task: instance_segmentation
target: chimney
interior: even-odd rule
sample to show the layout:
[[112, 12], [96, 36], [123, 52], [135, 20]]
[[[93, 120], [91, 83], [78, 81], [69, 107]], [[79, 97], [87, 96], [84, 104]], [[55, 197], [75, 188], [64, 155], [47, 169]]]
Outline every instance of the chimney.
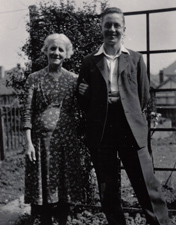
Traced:
[[3, 79], [4, 77], [4, 70], [3, 66], [0, 66], [0, 79]]
[[30, 24], [31, 24], [36, 20], [40, 17], [39, 16], [36, 5], [31, 5], [27, 8], [29, 8]]
[[20, 63], [17, 63], [17, 68], [20, 69], [21, 69], [21, 67]]
[[159, 80], [160, 84], [163, 83], [164, 79], [164, 75], [163, 70], [160, 70], [159, 75]]

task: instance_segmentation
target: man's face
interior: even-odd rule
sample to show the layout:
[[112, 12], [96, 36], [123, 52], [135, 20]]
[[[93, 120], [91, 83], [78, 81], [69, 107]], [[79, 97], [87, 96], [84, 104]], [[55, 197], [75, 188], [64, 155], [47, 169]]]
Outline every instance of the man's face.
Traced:
[[104, 42], [106, 45], [110, 45], [113, 46], [119, 43], [120, 43], [122, 37], [125, 31], [125, 28], [123, 22], [123, 18], [121, 14], [115, 13], [110, 13], [106, 15], [105, 15], [103, 19], [102, 20], [102, 32], [104, 40]]

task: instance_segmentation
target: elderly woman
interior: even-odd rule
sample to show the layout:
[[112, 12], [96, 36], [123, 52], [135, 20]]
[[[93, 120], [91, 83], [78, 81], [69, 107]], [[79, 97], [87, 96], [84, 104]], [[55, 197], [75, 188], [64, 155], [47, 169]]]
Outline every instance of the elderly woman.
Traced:
[[66, 70], [62, 66], [64, 59], [69, 58], [73, 54], [72, 45], [69, 39], [63, 34], [51, 34], [45, 39], [42, 51], [47, 56], [48, 62], [48, 66], [40, 71], [30, 74], [26, 82], [23, 108], [22, 115], [23, 126], [26, 139], [26, 163], [25, 202], [31, 204], [32, 214], [40, 214], [41, 224], [47, 225], [52, 223], [54, 209], [60, 225], [66, 224], [68, 208], [68, 202], [73, 201], [81, 201], [83, 191], [84, 187], [79, 186], [81, 177], [82, 169], [80, 171], [80, 164], [83, 164], [80, 154], [79, 144], [76, 137], [74, 113], [74, 100], [77, 78], [75, 74]]

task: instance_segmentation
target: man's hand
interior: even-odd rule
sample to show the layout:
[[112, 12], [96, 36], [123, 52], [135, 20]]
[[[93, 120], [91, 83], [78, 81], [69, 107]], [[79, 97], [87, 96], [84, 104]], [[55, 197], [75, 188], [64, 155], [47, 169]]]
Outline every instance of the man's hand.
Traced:
[[153, 128], [156, 128], [158, 125], [159, 117], [160, 119], [161, 115], [160, 113], [152, 112], [150, 114], [150, 118], [152, 122], [153, 126]]
[[28, 144], [26, 146], [26, 154], [29, 158], [30, 161], [35, 163], [36, 159], [35, 151], [34, 147], [32, 143]]
[[79, 86], [79, 94], [88, 98], [89, 98], [90, 95], [90, 91], [88, 83], [83, 79]]

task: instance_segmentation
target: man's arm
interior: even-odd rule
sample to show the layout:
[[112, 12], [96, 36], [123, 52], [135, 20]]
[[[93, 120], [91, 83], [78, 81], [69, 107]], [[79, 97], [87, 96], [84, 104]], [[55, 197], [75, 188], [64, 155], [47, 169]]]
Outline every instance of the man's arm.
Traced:
[[149, 79], [147, 73], [146, 66], [143, 59], [142, 55], [141, 55], [139, 60], [138, 69], [138, 89], [139, 97], [141, 105], [142, 112], [144, 110], [147, 105], [148, 101], [149, 103], [150, 95], [150, 88]]

